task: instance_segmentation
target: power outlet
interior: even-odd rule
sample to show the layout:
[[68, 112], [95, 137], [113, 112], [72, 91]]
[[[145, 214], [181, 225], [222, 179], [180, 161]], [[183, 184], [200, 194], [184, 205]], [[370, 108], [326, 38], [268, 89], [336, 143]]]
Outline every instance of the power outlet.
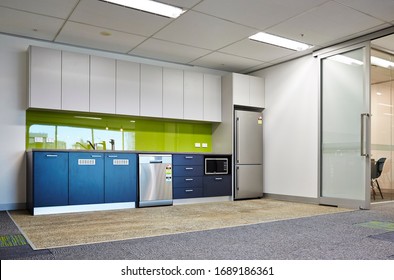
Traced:
[[202, 143], [202, 147], [205, 148], [209, 147], [208, 146], [208, 144], [206, 143]]
[[195, 143], [195, 146], [196, 148], [200, 148], [201, 147], [201, 143]]

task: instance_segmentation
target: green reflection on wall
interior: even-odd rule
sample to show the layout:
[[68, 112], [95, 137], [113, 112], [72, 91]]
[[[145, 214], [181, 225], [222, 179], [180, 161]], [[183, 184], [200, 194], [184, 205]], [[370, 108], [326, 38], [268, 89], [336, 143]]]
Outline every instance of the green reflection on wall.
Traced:
[[[51, 111], [33, 110], [26, 111], [26, 126], [27, 130], [26, 137], [26, 149], [91, 149], [89, 141], [97, 145], [98, 149], [111, 150], [110, 139], [115, 139], [115, 150], [157, 151], [160, 152], [211, 152], [211, 141], [212, 127], [210, 123], [187, 122], [170, 120], [134, 117], [112, 116], [99, 114], [55, 112]], [[194, 143], [207, 144], [208, 148], [196, 148]]]

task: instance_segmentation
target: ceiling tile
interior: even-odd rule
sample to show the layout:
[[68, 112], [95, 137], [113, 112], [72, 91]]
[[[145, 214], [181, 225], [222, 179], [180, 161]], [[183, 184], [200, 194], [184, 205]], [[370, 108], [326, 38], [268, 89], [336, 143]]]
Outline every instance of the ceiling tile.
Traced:
[[386, 36], [372, 41], [372, 45], [374, 46], [378, 46], [378, 47], [383, 49], [388, 50], [394, 51], [394, 35], [389, 35], [391, 36]]
[[13, 34], [46, 40], [52, 41], [55, 37], [58, 31], [61, 27], [65, 20], [20, 11], [7, 8], [0, 7], [0, 32]]
[[245, 39], [241, 41], [233, 44], [220, 50], [220, 52], [244, 57], [246, 58], [255, 59], [266, 62], [274, 60], [283, 56], [286, 56], [294, 53], [294, 51], [283, 48], [278, 47], [271, 45], [258, 42], [249, 39]]
[[167, 61], [171, 61], [179, 63], [187, 63], [196, 59], [211, 52], [210, 50], [201, 49], [160, 40], [152, 38], [147, 40], [137, 47], [130, 52], [130, 54]]
[[268, 29], [267, 32], [273, 34], [296, 40], [313, 45], [323, 45], [342, 37], [346, 37], [383, 24], [383, 22], [355, 10], [334, 2], [329, 2], [308, 12], [293, 18]]
[[77, 7], [69, 19], [72, 21], [106, 28], [144, 36], [149, 36], [173, 20], [171, 19], [160, 16], [147, 13], [96, 0], [82, 0]]
[[251, 68], [256, 66], [262, 64], [262, 62], [254, 60], [226, 54], [218, 52], [214, 52], [196, 60], [191, 64], [198, 66], [215, 69], [224, 71], [233, 72], [241, 72], [245, 69]]
[[[78, 45], [82, 46], [96, 49], [109, 50], [116, 52], [127, 53], [131, 49], [141, 43], [146, 37], [139, 36], [101, 28], [82, 24], [73, 22], [67, 22], [62, 30], [56, 39], [56, 42], [60, 42], [74, 45]], [[109, 35], [101, 35], [102, 32], [106, 33]]]
[[0, 6], [7, 7], [20, 10], [39, 14], [44, 15], [66, 19], [70, 14], [79, 0], [18, 0], [0, 0]]
[[325, 2], [328, 0], [281, 0], [283, 1], [273, 0], [205, 0], [194, 8], [192, 9], [204, 13], [228, 20], [233, 22], [242, 24], [263, 30], [268, 27], [281, 22], [300, 13], [304, 12]]
[[370, 1], [372, 0], [336, 0], [336, 1], [345, 5], [352, 8], [367, 14], [377, 18], [381, 20], [389, 22], [394, 21], [394, 0], [376, 0]]
[[188, 9], [194, 6], [198, 3], [202, 1], [200, 0], [160, 0], [160, 2], [164, 3], [178, 7]]
[[236, 41], [243, 39], [255, 33], [257, 30], [249, 28], [203, 14], [191, 11], [188, 11], [179, 18], [154, 35], [155, 38], [161, 39], [187, 45], [214, 50], [225, 46]]

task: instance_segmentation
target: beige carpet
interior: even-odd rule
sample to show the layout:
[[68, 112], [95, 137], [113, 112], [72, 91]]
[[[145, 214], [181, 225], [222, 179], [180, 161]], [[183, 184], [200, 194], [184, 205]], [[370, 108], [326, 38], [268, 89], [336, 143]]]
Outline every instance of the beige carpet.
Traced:
[[267, 199], [258, 199], [229, 202], [220, 202], [148, 208], [138, 208], [125, 210], [103, 211], [79, 213], [33, 216], [26, 211], [11, 211], [10, 215], [34, 249], [41, 249], [120, 240], [205, 230], [253, 224], [271, 221], [304, 217], [349, 211], [353, 210], [307, 204], [286, 202]]

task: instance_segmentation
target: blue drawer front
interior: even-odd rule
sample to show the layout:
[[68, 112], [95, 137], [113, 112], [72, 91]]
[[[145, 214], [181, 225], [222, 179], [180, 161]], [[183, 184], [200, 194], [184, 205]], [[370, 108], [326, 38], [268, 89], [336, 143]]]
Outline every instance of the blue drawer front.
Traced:
[[68, 204], [68, 153], [62, 152], [34, 152], [34, 161], [33, 165], [34, 170], [33, 179], [33, 199], [35, 207], [54, 206], [63, 206]]
[[104, 155], [101, 153], [69, 153], [69, 205], [104, 203]]
[[175, 177], [182, 176], [203, 176], [203, 171], [204, 173], [203, 166], [197, 165], [198, 166], [192, 165], [183, 165], [181, 166], [173, 166], [173, 176], [177, 176]]
[[181, 155], [173, 155], [172, 161], [173, 159], [173, 165], [202, 165], [204, 164], [204, 160], [203, 155], [188, 155], [185, 154]]
[[105, 155], [105, 203], [126, 202], [133, 202], [136, 200], [137, 178], [137, 155], [135, 154], [110, 153]]
[[204, 190], [204, 196], [206, 197], [219, 196], [228, 196], [232, 194], [232, 187], [231, 178], [230, 174], [225, 176], [204, 176], [203, 182]]
[[203, 188], [175, 188], [173, 194], [173, 198], [176, 199], [192, 198], [201, 197], [203, 196]]
[[173, 188], [202, 188], [203, 184], [203, 180], [202, 177], [173, 177]]

